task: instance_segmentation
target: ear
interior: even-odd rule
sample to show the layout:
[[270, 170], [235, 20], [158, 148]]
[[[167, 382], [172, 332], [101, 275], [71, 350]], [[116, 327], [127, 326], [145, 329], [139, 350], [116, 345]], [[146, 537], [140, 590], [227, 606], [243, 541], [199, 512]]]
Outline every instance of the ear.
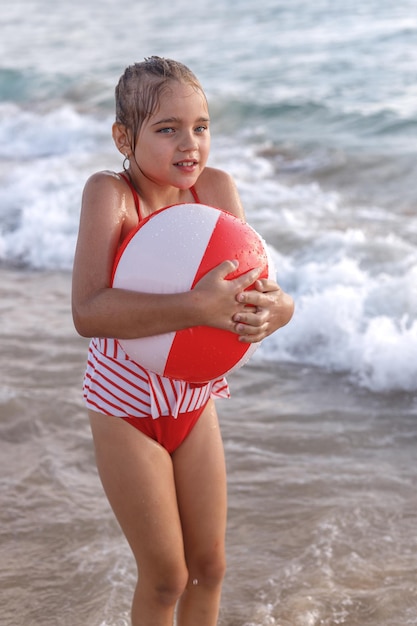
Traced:
[[117, 122], [115, 122], [112, 127], [112, 136], [115, 144], [117, 148], [123, 156], [129, 156], [132, 151], [130, 145], [130, 141], [129, 134], [125, 126]]

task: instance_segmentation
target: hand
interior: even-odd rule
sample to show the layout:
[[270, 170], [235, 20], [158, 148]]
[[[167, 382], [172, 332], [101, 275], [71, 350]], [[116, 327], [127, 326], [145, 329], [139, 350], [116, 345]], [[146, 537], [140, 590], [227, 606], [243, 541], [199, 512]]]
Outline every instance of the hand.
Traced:
[[206, 274], [196, 285], [193, 291], [194, 296], [198, 297], [199, 301], [198, 307], [202, 316], [201, 325], [205, 325], [218, 328], [240, 334], [236, 329], [236, 321], [233, 317], [239, 313], [244, 314], [247, 308], [245, 303], [239, 301], [238, 296], [256, 282], [261, 272], [261, 268], [255, 268], [234, 279], [226, 279], [229, 275], [236, 271], [238, 265], [238, 261], [225, 261]]
[[260, 341], [288, 323], [293, 315], [294, 309], [294, 304], [293, 299], [280, 288], [275, 281], [268, 279], [257, 279], [254, 285], [254, 289], [238, 293], [236, 297], [238, 302], [245, 305], [244, 310], [237, 311], [232, 318], [235, 323], [235, 332], [240, 335], [239, 341], [246, 343], [252, 343]]

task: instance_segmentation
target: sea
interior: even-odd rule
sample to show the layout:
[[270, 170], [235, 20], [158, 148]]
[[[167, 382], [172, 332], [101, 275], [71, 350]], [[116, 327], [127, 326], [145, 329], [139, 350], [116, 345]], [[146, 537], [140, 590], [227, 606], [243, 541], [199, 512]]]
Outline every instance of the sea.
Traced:
[[235, 178], [249, 223], [265, 238], [275, 263], [278, 283], [295, 299], [295, 314], [290, 324], [265, 340], [247, 365], [230, 376], [232, 399], [217, 401], [228, 467], [229, 511], [227, 545], [228, 566], [218, 626], [417, 626], [417, 3], [412, 0], [231, 0], [158, 0], [70, 0], [21, 0], [4, 4], [0, 16], [0, 620], [1, 626], [127, 626], [136, 572], [134, 560], [109, 507], [96, 472], [90, 430], [80, 391], [88, 344], [73, 329], [70, 303], [71, 273], [83, 186], [90, 175], [101, 169], [121, 170], [121, 157], [111, 141], [115, 84], [127, 65], [156, 54], [186, 63], [200, 79], [209, 101], [212, 133], [211, 165], [228, 170]]

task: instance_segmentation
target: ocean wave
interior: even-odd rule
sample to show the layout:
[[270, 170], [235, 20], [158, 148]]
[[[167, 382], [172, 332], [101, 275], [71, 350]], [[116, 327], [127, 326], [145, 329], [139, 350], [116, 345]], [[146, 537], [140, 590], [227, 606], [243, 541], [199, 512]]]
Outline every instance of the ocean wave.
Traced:
[[[417, 249], [397, 261], [397, 272], [394, 261], [372, 271], [361, 264], [354, 254], [349, 253], [352, 235], [342, 233], [339, 237], [339, 250], [333, 249], [333, 253], [326, 259], [321, 255], [311, 255], [298, 263], [275, 253], [275, 263], [278, 269], [278, 279], [293, 295], [296, 305], [294, 317], [290, 324], [266, 340], [254, 358], [311, 365], [348, 375], [353, 382], [376, 392], [415, 392], [417, 388], [417, 363], [414, 356], [417, 352], [417, 322], [415, 318], [417, 307]], [[388, 257], [390, 243], [386, 240], [385, 246]], [[363, 245], [363, 237], [360, 233], [359, 240]]]

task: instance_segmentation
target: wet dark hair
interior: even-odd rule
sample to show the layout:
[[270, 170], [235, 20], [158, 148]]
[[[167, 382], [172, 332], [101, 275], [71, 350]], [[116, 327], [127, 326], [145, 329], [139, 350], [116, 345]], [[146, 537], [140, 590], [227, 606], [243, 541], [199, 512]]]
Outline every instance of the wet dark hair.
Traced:
[[[141, 127], [144, 121], [150, 117], [157, 109], [161, 96], [169, 87], [169, 83], [173, 81], [191, 85], [195, 90], [200, 91], [205, 98], [203, 89], [199, 81], [190, 69], [180, 62], [155, 56], [151, 56], [143, 61], [128, 66], [120, 78], [115, 90], [116, 116], [116, 122], [123, 124], [132, 134], [132, 140], [135, 145]], [[134, 145], [130, 147], [134, 150]]]

